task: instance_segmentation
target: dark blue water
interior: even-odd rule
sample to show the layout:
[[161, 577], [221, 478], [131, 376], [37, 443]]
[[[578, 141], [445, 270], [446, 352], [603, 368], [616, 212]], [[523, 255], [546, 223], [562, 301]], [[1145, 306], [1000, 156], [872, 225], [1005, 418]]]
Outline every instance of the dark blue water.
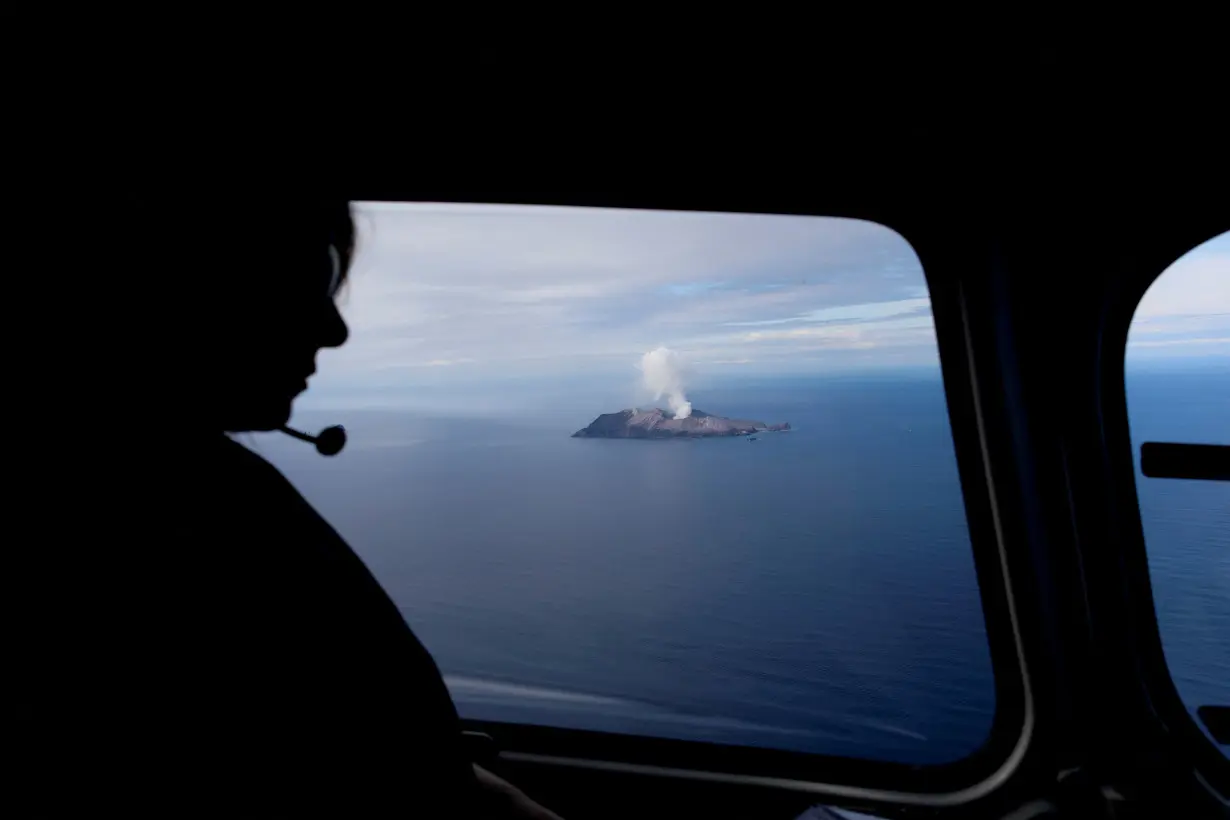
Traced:
[[1193, 710], [1201, 705], [1230, 705], [1230, 483], [1149, 479], [1139, 473], [1139, 444], [1145, 441], [1183, 442], [1230, 445], [1230, 362], [1223, 366], [1209, 365], [1196, 369], [1134, 372], [1127, 379], [1129, 416], [1137, 467], [1137, 485], [1156, 611], [1169, 670], [1183, 701]]
[[[692, 395], [697, 408], [719, 414], [793, 423], [795, 431], [747, 439], [653, 442], [570, 439], [568, 434], [613, 407], [563, 408], [558, 402], [510, 421], [441, 419], [374, 410], [343, 413], [352, 441], [341, 457], [327, 461], [291, 441], [261, 438], [256, 446], [279, 465], [355, 547], [395, 600], [443, 669], [463, 716], [924, 763], [957, 759], [976, 749], [988, 736], [995, 705], [987, 643], [942, 390], [934, 374], [769, 383]], [[1225, 533], [1225, 504], [1205, 487], [1155, 536], [1168, 544], [1154, 584], [1190, 592], [1199, 578], [1199, 601], [1161, 605], [1165, 627], [1185, 636], [1166, 648], [1186, 695], [1226, 698], [1225, 683], [1206, 670], [1208, 646], [1227, 648], [1226, 550], [1208, 557]], [[332, 413], [298, 418], [307, 427], [340, 420]]]

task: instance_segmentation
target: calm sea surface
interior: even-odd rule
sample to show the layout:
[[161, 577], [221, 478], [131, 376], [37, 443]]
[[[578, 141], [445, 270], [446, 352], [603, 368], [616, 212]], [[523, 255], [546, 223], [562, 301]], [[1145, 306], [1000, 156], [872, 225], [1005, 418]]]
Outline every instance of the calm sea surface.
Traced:
[[[988, 735], [995, 706], [991, 666], [943, 394], [937, 375], [832, 378], [713, 390], [690, 397], [705, 412], [793, 424], [793, 432], [746, 439], [665, 442], [580, 440], [568, 436], [610, 406], [582, 410], [554, 405], [507, 420], [431, 418], [407, 412], [365, 410], [302, 414], [295, 420], [309, 428], [341, 421], [352, 435], [345, 453], [330, 461], [283, 437], [259, 437], [252, 445], [279, 466], [361, 554], [438, 660], [463, 716], [925, 763], [957, 759], [976, 749]], [[1189, 704], [1230, 703], [1230, 485], [1142, 480], [1141, 496], [1158, 608], [1172, 674]], [[1230, 379], [1205, 375], [1143, 374], [1129, 382], [1134, 437], [1230, 443]]]

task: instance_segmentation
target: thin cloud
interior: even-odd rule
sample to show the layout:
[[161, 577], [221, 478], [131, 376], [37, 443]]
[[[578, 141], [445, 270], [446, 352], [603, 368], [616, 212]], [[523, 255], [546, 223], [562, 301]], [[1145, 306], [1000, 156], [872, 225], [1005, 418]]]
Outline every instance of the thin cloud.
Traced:
[[1157, 278], [1138, 305], [1129, 331], [1128, 350], [1153, 350], [1153, 355], [1180, 356], [1203, 355], [1224, 355], [1230, 340], [1230, 231], [1194, 249], [1173, 264]]
[[856, 320], [863, 321], [871, 321], [913, 315], [930, 315], [930, 300], [926, 298], [917, 298], [897, 301], [877, 302], [822, 308], [789, 317], [764, 320], [726, 323], [731, 326], [752, 327], [799, 323], [818, 323]]
[[1200, 337], [1171, 339], [1139, 340], [1129, 341], [1129, 347], [1140, 347], [1144, 348], [1153, 347], [1187, 346], [1202, 345], [1230, 345], [1230, 336], [1225, 337]]
[[434, 359], [423, 363], [424, 366], [431, 367], [449, 367], [462, 364], [472, 363], [476, 360], [469, 358], [463, 358], [459, 359]]
[[351, 327], [351, 340], [341, 350], [324, 352], [318, 386], [384, 384], [429, 373], [457, 373], [456, 378], [516, 377], [520, 373], [580, 374], [631, 366], [646, 351], [663, 345], [685, 352], [697, 363], [815, 368], [857, 351], [861, 363], [935, 362], [925, 279], [916, 256], [904, 239], [885, 227], [858, 220], [809, 217], [502, 206], [364, 203], [357, 205], [361, 235], [343, 313]]

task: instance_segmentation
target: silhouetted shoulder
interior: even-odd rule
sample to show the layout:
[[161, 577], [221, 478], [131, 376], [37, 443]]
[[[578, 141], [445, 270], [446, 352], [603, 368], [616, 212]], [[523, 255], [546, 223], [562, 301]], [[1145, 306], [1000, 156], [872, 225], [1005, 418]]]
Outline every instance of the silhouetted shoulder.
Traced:
[[319, 806], [334, 800], [424, 809], [424, 805], [464, 805], [474, 794], [474, 775], [463, 749], [458, 718], [437, 666], [363, 562], [274, 466], [238, 442], [221, 437], [127, 466], [145, 470], [127, 483], [111, 518], [112, 528], [133, 548], [126, 572], [115, 572], [108, 593], [128, 611], [127, 622], [106, 627], [123, 637], [111, 646], [111, 688], [96, 716], [124, 735], [123, 752], [112, 753], [111, 763], [149, 779], [189, 780], [182, 786], [256, 794]]

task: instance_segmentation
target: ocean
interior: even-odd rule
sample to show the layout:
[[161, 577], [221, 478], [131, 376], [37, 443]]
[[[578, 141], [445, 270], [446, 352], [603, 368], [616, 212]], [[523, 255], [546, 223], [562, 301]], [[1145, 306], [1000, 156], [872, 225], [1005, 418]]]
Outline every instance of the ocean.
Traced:
[[[919, 764], [954, 761], [976, 750], [988, 736], [995, 708], [993, 677], [943, 391], [936, 371], [917, 371], [712, 384], [690, 396], [696, 408], [721, 415], [792, 424], [792, 431], [744, 439], [657, 441], [572, 439], [570, 434], [613, 406], [546, 398], [534, 411], [461, 415], [386, 408], [300, 412], [294, 421], [307, 429], [343, 422], [351, 435], [346, 451], [332, 460], [282, 436], [259, 436], [248, 443], [276, 463], [361, 555], [437, 660], [463, 717], [739, 744]], [[1143, 480], [1141, 494], [1153, 578], [1169, 666], [1189, 705], [1230, 702], [1230, 485]], [[1130, 380], [1133, 437], [1229, 442], [1230, 378], [1150, 371]]]
[[1196, 368], [1152, 368], [1130, 373], [1127, 380], [1129, 420], [1137, 464], [1137, 485], [1155, 606], [1167, 665], [1182, 699], [1192, 712], [1201, 705], [1230, 705], [1230, 483], [1143, 478], [1139, 471], [1139, 444], [1150, 441], [1230, 445], [1230, 362]]

